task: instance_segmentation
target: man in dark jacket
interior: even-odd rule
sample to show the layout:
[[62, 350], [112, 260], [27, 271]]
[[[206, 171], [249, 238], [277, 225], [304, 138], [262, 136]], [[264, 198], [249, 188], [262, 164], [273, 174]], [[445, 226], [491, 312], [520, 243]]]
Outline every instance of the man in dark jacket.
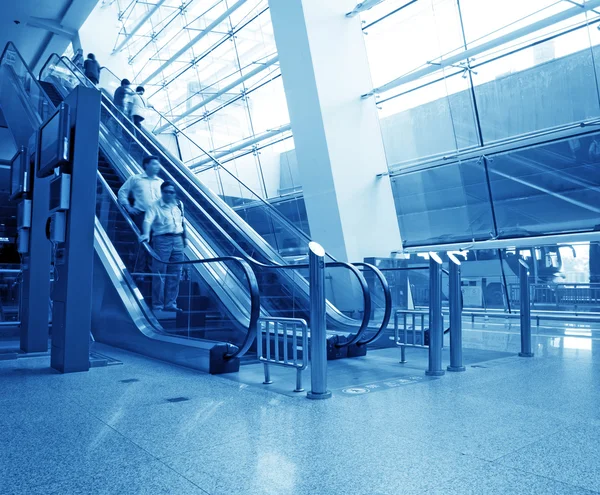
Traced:
[[100, 65], [96, 59], [94, 54], [89, 53], [84, 63], [84, 73], [87, 78], [92, 82], [97, 85], [99, 83], [100, 71]]

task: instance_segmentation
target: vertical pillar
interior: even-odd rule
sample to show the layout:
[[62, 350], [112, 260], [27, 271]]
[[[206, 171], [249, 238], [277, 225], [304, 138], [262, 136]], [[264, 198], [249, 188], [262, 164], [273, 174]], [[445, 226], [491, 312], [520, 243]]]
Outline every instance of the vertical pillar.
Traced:
[[528, 266], [525, 260], [519, 259], [520, 300], [520, 318], [521, 340], [521, 351], [518, 356], [525, 357], [533, 357], [531, 338], [531, 326], [530, 303], [530, 294], [528, 274]]
[[344, 15], [355, 7], [357, 0], [269, 0], [270, 10], [296, 150], [300, 178], [312, 237], [340, 260], [361, 261], [367, 256], [386, 257], [402, 245], [389, 176], [378, 177], [388, 171], [376, 106], [372, 99], [362, 101], [361, 96], [373, 88], [359, 16], [348, 18]]
[[[47, 179], [39, 179], [34, 175], [32, 202], [32, 228], [30, 232], [30, 252], [24, 257], [23, 270], [23, 281], [21, 307], [21, 319], [20, 350], [26, 353], [48, 351], [49, 327], [50, 273], [51, 245], [46, 236], [45, 227], [48, 216], [49, 184]], [[33, 134], [28, 147], [30, 155], [35, 148], [36, 134]]]
[[319, 244], [312, 241], [309, 245], [309, 271], [310, 293], [310, 320], [311, 390], [306, 396], [310, 399], [327, 399], [331, 397], [331, 392], [327, 390], [327, 356], [325, 278], [325, 265], [324, 261], [325, 251]]
[[447, 368], [448, 371], [455, 372], [461, 372], [467, 370], [463, 365], [462, 342], [462, 303], [461, 280], [460, 261], [453, 255], [449, 253], [449, 308], [450, 330], [450, 364]]
[[441, 376], [446, 373], [442, 368], [443, 325], [442, 312], [442, 296], [441, 275], [442, 261], [436, 253], [430, 253], [430, 279], [429, 283], [430, 297], [429, 320], [429, 365], [425, 375], [432, 376]]
[[89, 346], [91, 322], [94, 251], [94, 225], [96, 202], [99, 124], [100, 116], [100, 93], [96, 90], [79, 86], [65, 100], [71, 111], [71, 122], [75, 123], [73, 148], [71, 163], [61, 171], [71, 174], [71, 189], [70, 208], [67, 215], [66, 242], [59, 247], [64, 250], [60, 263], [56, 268], [59, 275], [54, 287], [53, 296], [53, 325], [51, 355], [51, 367], [59, 371], [64, 372], [88, 371], [89, 367]]

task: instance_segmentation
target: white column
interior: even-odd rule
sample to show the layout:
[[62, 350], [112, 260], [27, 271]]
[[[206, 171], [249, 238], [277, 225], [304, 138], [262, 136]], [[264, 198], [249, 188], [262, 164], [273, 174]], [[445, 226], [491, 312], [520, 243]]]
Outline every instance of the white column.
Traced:
[[388, 171], [376, 107], [372, 99], [362, 100], [360, 96], [373, 89], [359, 16], [349, 18], [344, 15], [355, 7], [357, 0], [269, 0], [270, 9], [286, 95], [312, 238], [340, 260], [359, 261], [366, 256], [386, 257], [402, 246], [389, 177], [377, 178], [377, 174]]

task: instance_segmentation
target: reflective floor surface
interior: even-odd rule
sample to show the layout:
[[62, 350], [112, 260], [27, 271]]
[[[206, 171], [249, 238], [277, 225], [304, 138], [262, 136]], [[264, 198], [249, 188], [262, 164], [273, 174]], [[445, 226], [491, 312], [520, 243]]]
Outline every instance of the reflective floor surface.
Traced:
[[[95, 368], [86, 373], [60, 375], [50, 370], [48, 356], [0, 361], [0, 494], [395, 494], [587, 494], [600, 492], [600, 337], [594, 329], [584, 336], [566, 334], [571, 328], [544, 328], [534, 340], [535, 358], [517, 358], [519, 336], [514, 327], [465, 328], [465, 360], [468, 370], [434, 379], [425, 378], [426, 351], [407, 349], [408, 364], [399, 365], [399, 349], [374, 351], [364, 358], [330, 363], [332, 400], [313, 402], [298, 394], [286, 395], [256, 381], [210, 376], [97, 344], [95, 351], [120, 361], [123, 365]], [[274, 373], [275, 385], [283, 390], [293, 388], [294, 376], [290, 369]], [[308, 388], [311, 376], [307, 370], [305, 383]], [[353, 394], [352, 388], [369, 390]]]

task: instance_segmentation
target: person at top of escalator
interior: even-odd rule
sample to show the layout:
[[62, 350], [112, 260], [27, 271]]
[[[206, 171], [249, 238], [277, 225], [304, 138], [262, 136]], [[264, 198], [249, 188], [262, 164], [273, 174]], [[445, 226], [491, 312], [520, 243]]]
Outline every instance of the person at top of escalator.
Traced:
[[181, 311], [176, 304], [179, 291], [182, 269], [181, 263], [184, 259], [184, 250], [187, 245], [183, 203], [177, 199], [175, 185], [169, 181], [161, 183], [161, 199], [148, 207], [143, 226], [143, 232], [139, 240], [144, 242], [149, 240], [150, 234], [152, 234], [152, 246], [160, 260], [153, 259], [152, 270], [155, 275], [152, 281], [152, 306], [154, 311]]
[[127, 79], [123, 79], [121, 82], [121, 86], [116, 89], [113, 96], [113, 103], [124, 115], [129, 116], [132, 98], [135, 93], [131, 87], [131, 82]]
[[90, 81], [96, 85], [99, 83], [100, 71], [100, 65], [96, 59], [94, 53], [89, 53], [84, 63], [84, 74]]
[[[161, 198], [161, 185], [164, 181], [158, 175], [161, 169], [160, 160], [155, 156], [148, 156], [143, 159], [142, 164], [145, 173], [134, 175], [128, 178], [118, 192], [118, 198], [119, 202], [129, 214], [141, 233], [142, 233], [145, 213], [149, 207]], [[147, 260], [144, 256], [144, 249], [141, 255], [143, 259], [139, 260], [137, 264], [142, 272], [147, 270]]]

